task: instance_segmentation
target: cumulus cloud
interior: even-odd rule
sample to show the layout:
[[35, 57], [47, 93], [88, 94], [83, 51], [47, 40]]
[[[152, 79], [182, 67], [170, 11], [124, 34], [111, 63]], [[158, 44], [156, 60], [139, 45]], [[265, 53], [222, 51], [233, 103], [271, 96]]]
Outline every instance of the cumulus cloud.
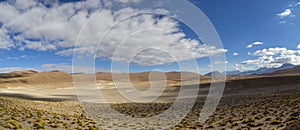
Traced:
[[260, 42], [256, 41], [258, 42], [254, 42], [246, 46], [247, 48], [251, 48], [256, 45], [262, 45], [263, 43], [264, 42]]
[[0, 7], [3, 11], [0, 11], [0, 22], [2, 25], [0, 32], [5, 32], [5, 36], [10, 38], [5, 38], [6, 47], [18, 47], [20, 50], [29, 49], [44, 51], [51, 50], [55, 50], [59, 47], [68, 47], [61, 43], [63, 42], [70, 47], [74, 43], [76, 36], [83, 24], [87, 19], [88, 14], [88, 10], [95, 10], [101, 6], [99, 1], [92, 0], [73, 3], [60, 4], [57, 2], [51, 2], [51, 7], [48, 7], [44, 4], [37, 1], [30, 0], [25, 2], [26, 4], [21, 0], [15, 0], [17, 1], [1, 2]]
[[240, 53], [234, 53], [231, 55], [236, 56], [240, 55], [238, 54]]
[[266, 49], [258, 50], [253, 53], [252, 54], [252, 55], [259, 56], [273, 56], [279, 54], [293, 54], [297, 52], [296, 50], [289, 50], [285, 48], [275, 47], [277, 48], [270, 48]]
[[274, 48], [270, 48], [258, 50], [252, 53], [249, 53], [250, 55], [258, 57], [256, 59], [252, 59], [248, 60], [242, 62], [239, 67], [242, 66], [253, 66], [261, 68], [261, 67], [265, 67], [270, 68], [279, 67], [284, 64], [288, 63], [296, 65], [300, 65], [300, 50], [292, 50], [285, 48], [276, 47]]
[[12, 40], [10, 39], [9, 35], [6, 34], [9, 32], [5, 29], [4, 28], [0, 28], [0, 49], [3, 49], [8, 50], [13, 47], [15, 46]]
[[[222, 53], [227, 52], [227, 49], [218, 48], [201, 43], [197, 40], [188, 38], [180, 29], [177, 21], [168, 17], [157, 17], [151, 14], [132, 17], [124, 21], [120, 22], [119, 21], [131, 15], [147, 12], [168, 14], [167, 10], [160, 9], [154, 10], [138, 9], [134, 9], [130, 7], [123, 8], [116, 10], [109, 8], [111, 1], [100, 2], [99, 0], [93, 0], [74, 2], [63, 3], [55, 2], [40, 2], [31, 0], [25, 3], [21, 0], [1, 2], [0, 7], [3, 11], [0, 11], [0, 22], [3, 26], [0, 26], [0, 49], [5, 49], [16, 48], [20, 50], [30, 49], [40, 51], [55, 51], [57, 55], [66, 56], [71, 56], [74, 48], [74, 44], [79, 33], [85, 23], [92, 17], [93, 20], [87, 25], [85, 30], [83, 30], [84, 36], [79, 40], [80, 42], [75, 50], [80, 53], [90, 55], [97, 53], [97, 58], [104, 58], [124, 62], [130, 61], [142, 65], [157, 65], [177, 61], [186, 60], [194, 58], [199, 58]], [[117, 25], [110, 32], [98, 50], [95, 50], [99, 43], [100, 38], [104, 36], [104, 33], [113, 25]], [[122, 0], [117, 3], [138, 3], [142, 0]], [[149, 49], [139, 50], [146, 47], [144, 46], [156, 48], [157, 49]], [[119, 53], [114, 55], [117, 48]], [[135, 33], [141, 30], [145, 30], [138, 33]], [[132, 60], [132, 55], [135, 55]]]
[[276, 15], [282, 18], [286, 17], [292, 14], [292, 10], [291, 9], [287, 9], [285, 10], [281, 13], [280, 13]]

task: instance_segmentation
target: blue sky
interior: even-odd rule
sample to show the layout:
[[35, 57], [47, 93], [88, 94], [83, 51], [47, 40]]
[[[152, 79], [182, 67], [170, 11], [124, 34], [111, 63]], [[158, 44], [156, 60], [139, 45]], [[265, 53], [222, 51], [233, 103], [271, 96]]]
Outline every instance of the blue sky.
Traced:
[[[261, 1], [257, 0], [251, 1], [238, 0], [222, 1], [217, 1], [204, 0], [200, 2], [194, 2], [209, 18], [212, 22], [218, 31], [223, 43], [224, 47], [228, 49], [228, 53], [226, 53], [226, 57], [230, 64], [240, 63], [246, 60], [255, 58], [255, 56], [248, 55], [248, 52], [253, 52], [260, 49], [269, 48], [281, 47], [294, 50], [300, 42], [299, 34], [300, 30], [299, 19], [300, 9], [299, 5], [295, 4], [299, 1], [289, 0], [285, 1], [277, 0], [267, 0]], [[277, 15], [283, 12], [287, 9], [292, 9], [292, 14], [283, 18], [281, 18]], [[263, 45], [255, 46], [251, 48], [245, 48], [249, 44], [257, 41], [265, 43]], [[231, 55], [236, 52], [240, 55], [234, 56]], [[279, 23], [283, 21], [287, 23]]]
[[[95, 11], [100, 10], [99, 15], [95, 15], [102, 21], [94, 25], [100, 26], [99, 31], [105, 32], [100, 29], [107, 28], [109, 23], [116, 22], [113, 20], [141, 10], [132, 10], [126, 5], [137, 4], [143, 0], [123, 0], [115, 3], [114, 7], [117, 3], [119, 9], [112, 8], [113, 5], [105, 0], [100, 1], [84, 1], [52, 2], [47, 4], [34, 1], [30, 1], [23, 3], [17, 0], [16, 2], [12, 2], [2, 1], [0, 5], [0, 72], [6, 72], [27, 69], [32, 69], [40, 71], [60, 70], [70, 72], [72, 63], [72, 50], [76, 41], [76, 37], [86, 21]], [[216, 54], [225, 53], [226, 59], [227, 69], [243, 71], [263, 67], [278, 67], [285, 63], [291, 63], [296, 65], [300, 65], [300, 46], [297, 48], [300, 43], [300, 1], [294, 0], [253, 0], [249, 1], [241, 0], [230, 0], [226, 1], [208, 0], [195, 1], [191, 0], [192, 3], [205, 13], [216, 29], [222, 41], [224, 48], [214, 48], [210, 50]], [[149, 42], [150, 46], [157, 46], [163, 49], [172, 42], [178, 41], [177, 46], [169, 50], [181, 60], [189, 60], [188, 54], [180, 51], [181, 44], [191, 45], [190, 51], [196, 58], [200, 73], [206, 73], [210, 71], [210, 62], [207, 54], [199, 54], [203, 46], [197, 46], [196, 43], [203, 44], [191, 30], [178, 21], [166, 18], [164, 19], [159, 19], [152, 23], [147, 21], [155, 21], [155, 17], [143, 16], [142, 19], [134, 18], [130, 21], [126, 22], [111, 33], [123, 37], [122, 34], [127, 31], [136, 32], [137, 27], [162, 28], [169, 34], [153, 31], [145, 31], [130, 38], [120, 50], [120, 56], [116, 57], [116, 61], [123, 65], [128, 59], [131, 51], [136, 52], [135, 47], [146, 47], [140, 43]], [[129, 72], [136, 72], [156, 70], [167, 71], [178, 71], [177, 65], [168, 54], [151, 50], [147, 50], [136, 57], [130, 65]], [[111, 57], [110, 49], [114, 49], [113, 42], [120, 41], [116, 36], [110, 36], [103, 46], [104, 50], [99, 50], [101, 53], [96, 61], [96, 71], [109, 71], [111, 68]], [[90, 53], [90, 50], [96, 47], [95, 44], [87, 40], [85, 44], [79, 46], [83, 54]], [[150, 43], [160, 41], [166, 41], [170, 40], [169, 43], [152, 44]], [[92, 36], [93, 32], [88, 32], [87, 36]], [[90, 68], [81, 67], [83, 71]], [[162, 39], [155, 39], [160, 35]], [[124, 33], [124, 38], [129, 35]], [[140, 58], [150, 59], [145, 61]], [[106, 13], [108, 12], [114, 12], [114, 14]], [[149, 39], [142, 38], [147, 36]]]

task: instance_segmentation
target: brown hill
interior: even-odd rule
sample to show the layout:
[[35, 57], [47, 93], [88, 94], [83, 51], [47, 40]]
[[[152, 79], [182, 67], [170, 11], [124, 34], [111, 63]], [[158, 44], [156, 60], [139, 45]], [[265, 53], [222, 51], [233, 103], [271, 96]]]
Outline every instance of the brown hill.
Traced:
[[38, 72], [30, 70], [25, 70], [27, 71], [17, 71], [9, 73], [4, 74], [0, 74], [0, 87], [11, 86], [33, 85], [42, 84], [47, 85], [61, 83], [70, 83], [72, 82], [72, 78], [71, 75], [66, 73], [57, 71], [49, 72]]
[[[7, 86], [13, 86], [34, 85], [42, 84], [45, 85], [51, 85], [61, 83], [67, 83], [71, 84], [72, 82], [72, 75], [70, 74], [58, 71], [44, 72], [38, 72], [30, 70], [25, 70], [27, 71], [17, 71], [9, 73], [4, 74], [0, 74], [0, 87]], [[163, 73], [168, 81], [172, 81], [176, 82], [185, 81], [196, 80], [200, 78], [202, 81], [205, 80], [209, 80], [209, 77], [190, 72], [149, 72], [133, 73], [127, 74], [129, 73], [117, 73], [111, 74], [113, 73], [107, 72], [101, 72], [96, 74], [96, 79], [99, 80], [109, 81], [113, 81], [113, 76], [114, 74], [115, 80], [119, 80], [121, 81], [125, 80], [129, 76], [131, 81], [136, 81], [140, 82], [149, 81], [150, 74], [151, 76], [152, 74], [151, 80], [161, 80], [161, 76], [156, 76], [158, 75], [162, 73]], [[182, 75], [184, 75], [182, 80], [181, 78]], [[82, 75], [80, 74], [75, 74], [78, 75]]]
[[33, 74], [38, 73], [36, 71], [30, 70], [26, 70], [24, 71], [15, 71], [10, 73], [6, 73], [0, 74], [0, 78], [11, 78], [22, 77], [26, 77]]
[[[129, 73], [114, 73], [114, 74], [107, 72], [101, 72], [96, 74], [96, 79], [98, 80], [113, 81], [113, 76], [114, 78], [114, 80], [125, 80], [129, 77], [131, 81], [149, 81], [149, 78], [150, 74], [156, 75], [157, 74], [162, 72], [149, 72], [133, 73], [127, 74]], [[210, 79], [208, 78], [210, 77], [200, 75], [195, 73], [189, 72], [166, 72], [164, 73], [168, 81], [177, 81], [194, 80], [198, 78], [199, 78], [202, 80]], [[161, 80], [161, 78], [159, 78], [155, 79], [155, 76], [153, 76], [152, 79], [153, 80]], [[182, 80], [181, 78], [182, 74], [184, 78]]]

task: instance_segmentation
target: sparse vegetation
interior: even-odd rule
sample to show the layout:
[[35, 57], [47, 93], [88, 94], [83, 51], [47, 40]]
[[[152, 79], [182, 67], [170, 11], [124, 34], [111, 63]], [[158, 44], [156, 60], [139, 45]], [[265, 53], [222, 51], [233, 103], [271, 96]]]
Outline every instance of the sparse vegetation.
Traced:
[[[196, 104], [189, 114], [177, 125], [172, 129], [220, 129], [224, 130], [229, 129], [253, 129], [257, 130], [274, 129], [282, 129], [295, 123], [295, 122], [300, 120], [300, 114], [299, 109], [300, 104], [299, 89], [295, 91], [283, 91], [265, 94], [255, 94], [227, 96], [222, 99], [214, 114], [210, 116], [206, 122], [198, 122], [198, 120], [204, 100], [202, 99], [198, 99]], [[90, 118], [89, 115], [84, 114], [81, 106], [76, 102], [60, 102], [34, 101], [18, 99], [14, 98], [0, 97], [0, 128], [13, 129], [63, 129], [70, 130], [72, 129], [83, 130], [87, 129], [92, 130], [97, 130], [104, 126], [107, 128], [113, 128], [114, 126], [127, 127], [134, 127], [138, 128], [143, 127], [143, 124], [133, 124], [129, 121], [125, 122], [118, 122], [118, 119], [113, 120], [109, 119], [101, 120], [96, 120], [99, 118], [95, 117], [95, 119]], [[127, 116], [138, 118], [151, 117], [161, 113], [170, 107], [171, 103], [150, 103], [146, 104], [132, 103], [112, 103], [111, 106], [117, 111]], [[156, 129], [163, 128], [163, 123], [157, 122], [146, 122], [146, 123], [154, 126], [148, 129]], [[97, 109], [97, 105], [102, 105], [100, 104], [95, 104]], [[93, 104], [88, 104], [92, 107]]]
[[[19, 130], [44, 129], [48, 129], [50, 128], [71, 130], [76, 129], [81, 130], [85, 129], [96, 130], [100, 129], [97, 126], [95, 121], [89, 118], [85, 117], [79, 117], [74, 114], [70, 115], [70, 114], [63, 113], [63, 108], [61, 112], [56, 111], [46, 110], [43, 108], [34, 107], [34, 105], [41, 105], [45, 102], [42, 102], [42, 104], [24, 100], [9, 98], [5, 98], [5, 100], [4, 100], [0, 97], [1, 102], [0, 107], [0, 129], [2, 128]], [[89, 124], [88, 126], [84, 125], [82, 124]], [[52, 105], [56, 103], [51, 104]], [[71, 121], [76, 121], [74, 122]]]
[[[187, 117], [183, 119], [181, 123], [175, 126], [173, 129], [185, 129], [183, 128], [194, 129], [200, 128], [209, 129], [242, 129], [240, 130], [254, 128], [258, 130], [263, 129], [281, 129], [292, 124], [299, 119], [299, 113], [300, 97], [289, 97], [285, 100], [281, 97], [279, 101], [273, 102], [269, 108], [271, 95], [270, 98], [266, 97], [260, 102], [265, 106], [258, 106], [254, 104], [242, 105], [231, 107], [224, 107], [218, 108], [214, 115], [204, 123], [194, 122], [189, 119], [194, 116], [193, 112], [199, 112], [197, 109], [193, 110]], [[0, 122], [0, 128], [15, 129], [38, 129], [57, 128], [69, 130], [74, 129], [82, 130], [84, 129], [95, 130], [99, 129], [98, 123], [96, 121], [81, 115], [79, 112], [71, 114], [62, 113], [49, 110], [38, 109], [37, 107], [30, 107], [18, 106], [13, 102], [18, 102], [19, 99], [13, 99], [7, 98], [0, 107], [0, 119], [6, 122]], [[150, 115], [144, 114], [150, 111], [141, 107], [140, 109], [132, 108], [134, 104], [112, 104], [113, 107], [120, 112], [123, 112], [129, 115], [133, 114], [137, 116], [145, 117]], [[169, 104], [161, 104], [161, 107], [155, 107], [152, 103], [151, 107], [144, 105], [146, 109], [148, 107], [157, 113], [166, 109]], [[127, 126], [131, 125], [130, 122], [124, 122], [120, 124], [113, 123], [114, 126]], [[128, 110], [130, 109], [137, 109], [131, 113]], [[288, 115], [287, 117], [281, 116], [281, 114]], [[265, 112], [270, 111], [275, 112], [274, 114], [269, 114], [272, 112]], [[276, 107], [276, 111], [274, 111], [272, 107]], [[279, 108], [276, 106], [282, 106]], [[31, 103], [30, 101], [25, 101]]]

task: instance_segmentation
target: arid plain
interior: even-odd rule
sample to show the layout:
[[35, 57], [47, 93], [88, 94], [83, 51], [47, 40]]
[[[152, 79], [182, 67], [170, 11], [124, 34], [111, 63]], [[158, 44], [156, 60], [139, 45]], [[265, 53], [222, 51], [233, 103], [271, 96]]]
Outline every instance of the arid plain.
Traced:
[[[115, 87], [111, 73], [102, 72], [95, 75], [97, 86], [96, 90], [87, 88], [86, 92], [81, 94], [89, 95], [89, 92], [100, 91], [113, 109], [129, 117], [136, 118], [149, 118], [161, 113], [170, 107], [178, 95], [181, 87], [199, 86], [199, 90], [197, 99], [191, 111], [176, 125], [169, 129], [271, 129], [299, 129], [300, 119], [300, 66], [295, 68], [279, 71], [265, 75], [241, 76], [235, 76], [227, 77], [226, 84], [222, 98], [215, 112], [204, 122], [198, 122], [198, 118], [210, 88], [212, 78], [184, 71], [185, 79], [181, 79], [181, 73], [177, 72], [171, 72], [163, 73], [167, 80], [163, 82], [158, 78], [149, 80], [149, 75], [154, 74], [163, 74], [160, 72], [155, 72], [133, 73], [129, 74], [131, 82], [135, 88], [141, 91], [147, 90], [151, 87], [161, 87], [162, 82], [166, 83], [166, 87], [160, 97], [151, 103], [137, 103], [131, 102], [118, 93]], [[72, 76], [79, 76], [85, 74], [69, 74], [57, 71], [47, 72], [23, 71], [0, 74], [0, 129], [105, 129], [109, 129], [117, 126], [124, 129], [135, 127], [136, 129], [143, 128], [143, 124], [132, 125], [131, 122], [122, 122], [115, 119], [104, 119], [97, 117], [97, 112], [103, 103], [96, 100], [86, 100], [80, 103], [76, 95], [76, 90], [73, 85]], [[155, 122], [148, 122], [146, 129], [159, 129], [164, 127], [163, 123]], [[128, 74], [123, 73], [117, 73], [119, 77], [125, 76]], [[119, 83], [126, 82], [119, 78], [118, 77]], [[148, 97], [154, 96], [150, 94], [143, 96]], [[191, 97], [183, 97], [188, 100]]]

